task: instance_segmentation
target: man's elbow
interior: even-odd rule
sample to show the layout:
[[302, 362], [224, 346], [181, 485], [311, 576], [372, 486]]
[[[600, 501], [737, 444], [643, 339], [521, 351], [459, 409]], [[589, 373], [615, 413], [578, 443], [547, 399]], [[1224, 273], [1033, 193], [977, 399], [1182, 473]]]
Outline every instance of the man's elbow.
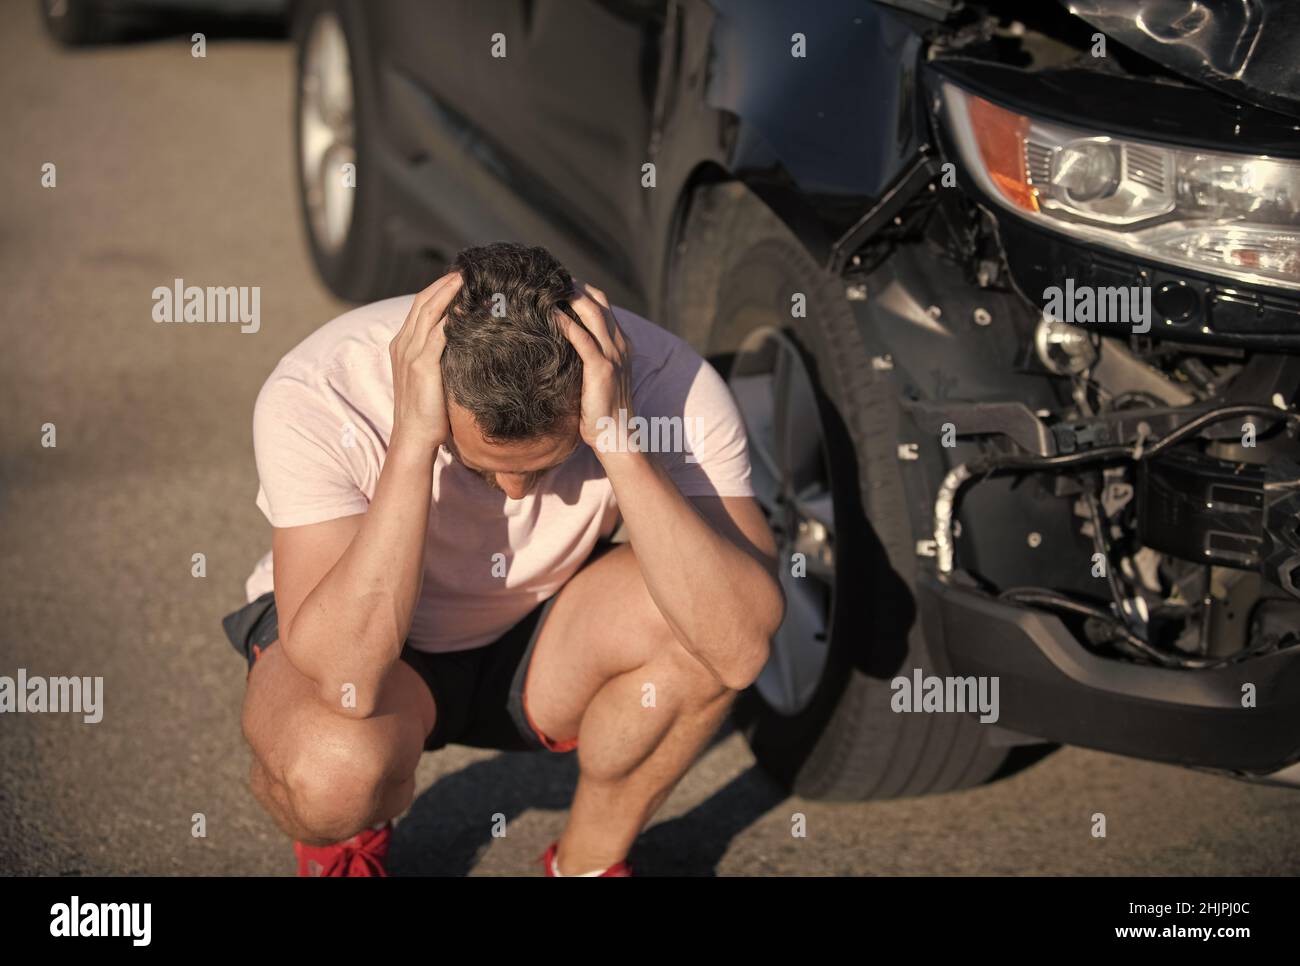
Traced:
[[757, 679], [770, 657], [771, 641], [783, 620], [785, 603], [784, 596], [775, 580], [765, 581], [760, 592], [747, 602], [744, 630], [740, 634], [732, 651], [732, 660], [718, 670], [719, 681], [728, 689], [739, 691], [746, 689]]
[[717, 669], [716, 675], [722, 686], [731, 691], [743, 691], [755, 682], [767, 661], [770, 648], [769, 641], [755, 642], [747, 642], [733, 659]]
[[343, 674], [308, 666], [302, 660], [300, 650], [290, 639], [282, 635], [281, 645], [290, 664], [314, 685], [317, 699], [326, 709], [348, 718], [359, 719], [369, 718], [376, 712], [378, 688], [377, 682], [358, 680], [359, 675]]
[[318, 683], [317, 698], [328, 709], [345, 717], [356, 719], [365, 719], [373, 716], [376, 712], [378, 687], [362, 682], [346, 680], [338, 676], [327, 676], [324, 681]]

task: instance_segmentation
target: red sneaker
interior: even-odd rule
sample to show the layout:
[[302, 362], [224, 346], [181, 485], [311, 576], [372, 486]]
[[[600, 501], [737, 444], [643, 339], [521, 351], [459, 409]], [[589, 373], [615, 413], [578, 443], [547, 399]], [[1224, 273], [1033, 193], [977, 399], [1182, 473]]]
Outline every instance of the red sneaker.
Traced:
[[[625, 859], [603, 871], [598, 877], [632, 877], [633, 873], [629, 862]], [[541, 858], [545, 876], [552, 877], [556, 875], [554, 868], [554, 862], [558, 847], [558, 841], [552, 843]]]
[[344, 841], [326, 846], [311, 846], [298, 842], [293, 843], [298, 862], [298, 877], [387, 877], [383, 863], [391, 840], [392, 826], [390, 821], [382, 827], [367, 829]]

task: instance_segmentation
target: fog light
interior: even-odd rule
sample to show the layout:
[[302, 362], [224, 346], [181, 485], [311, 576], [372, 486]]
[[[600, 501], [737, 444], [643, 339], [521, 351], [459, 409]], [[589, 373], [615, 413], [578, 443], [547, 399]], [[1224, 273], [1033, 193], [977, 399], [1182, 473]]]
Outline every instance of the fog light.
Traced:
[[1055, 319], [1044, 313], [1036, 329], [1034, 344], [1039, 359], [1050, 372], [1057, 375], [1077, 374], [1091, 367], [1098, 359], [1098, 350], [1089, 333], [1085, 330]]

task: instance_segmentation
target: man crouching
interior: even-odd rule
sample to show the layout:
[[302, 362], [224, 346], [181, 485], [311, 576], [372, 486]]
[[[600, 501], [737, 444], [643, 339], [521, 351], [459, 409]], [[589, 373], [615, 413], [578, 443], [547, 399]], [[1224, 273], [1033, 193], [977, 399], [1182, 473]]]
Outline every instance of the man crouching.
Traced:
[[[722, 723], [734, 696], [758, 676], [783, 613], [772, 534], [752, 495], [744, 425], [722, 378], [680, 339], [578, 283], [544, 249], [496, 244], [462, 251], [449, 273], [418, 294], [359, 307], [320, 328], [280, 361], [259, 395], [253, 422], [261, 508], [273, 526], [272, 551], [249, 580], [249, 604], [225, 621], [232, 640], [250, 663], [242, 726], [254, 753], [251, 789], [295, 845], [301, 875], [382, 874], [392, 819], [409, 807], [419, 755], [451, 743], [503, 749], [577, 750], [580, 776], [566, 828], [543, 859], [551, 875], [627, 875], [630, 845]], [[640, 427], [680, 420], [679, 444], [647, 446]], [[627, 542], [608, 542], [620, 524]]]

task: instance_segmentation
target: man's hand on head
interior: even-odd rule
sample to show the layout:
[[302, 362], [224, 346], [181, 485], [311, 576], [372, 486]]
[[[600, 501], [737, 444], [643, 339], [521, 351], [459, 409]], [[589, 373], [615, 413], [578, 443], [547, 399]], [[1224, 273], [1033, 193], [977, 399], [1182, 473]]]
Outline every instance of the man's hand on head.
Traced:
[[559, 316], [562, 331], [579, 354], [583, 367], [579, 433], [603, 461], [610, 453], [627, 452], [627, 441], [618, 434], [629, 425], [633, 415], [630, 378], [631, 345], [619, 326], [604, 292], [586, 283], [577, 283], [570, 305], [581, 321], [581, 325], [561, 312]]
[[702, 664], [724, 689], [740, 691], [752, 684], [770, 654], [769, 640], [781, 623], [784, 605], [781, 589], [770, 571], [773, 546], [769, 527], [753, 497], [685, 497], [663, 464], [632, 448], [621, 433], [632, 433], [630, 373], [631, 347], [602, 292], [588, 285], [579, 285], [570, 303], [581, 324], [560, 313], [562, 330], [581, 358], [583, 369], [580, 436], [596, 451], [615, 494], [641, 573], [656, 605], [684, 650]]
[[441, 357], [446, 343], [444, 326], [446, 310], [463, 284], [460, 275], [453, 272], [445, 275], [416, 295], [405, 321], [390, 344], [394, 392], [394, 420], [390, 447], [409, 446], [415, 451], [431, 455], [446, 442], [450, 434], [441, 369]]

